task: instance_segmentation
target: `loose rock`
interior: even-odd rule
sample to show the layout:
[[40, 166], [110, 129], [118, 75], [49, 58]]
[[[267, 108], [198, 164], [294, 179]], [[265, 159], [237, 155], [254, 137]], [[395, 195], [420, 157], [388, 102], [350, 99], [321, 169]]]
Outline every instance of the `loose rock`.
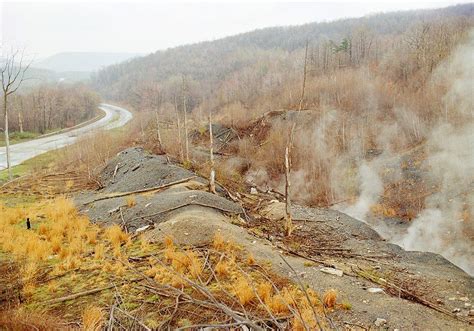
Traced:
[[369, 288], [366, 290], [370, 293], [382, 293], [385, 291], [381, 288]]
[[320, 269], [320, 271], [325, 273], [335, 275], [341, 277], [343, 276], [343, 272], [344, 271], [340, 270], [334, 268], [324, 267]]
[[384, 325], [388, 322], [385, 319], [381, 318], [377, 318], [375, 322], [374, 321], [375, 326], [379, 327]]

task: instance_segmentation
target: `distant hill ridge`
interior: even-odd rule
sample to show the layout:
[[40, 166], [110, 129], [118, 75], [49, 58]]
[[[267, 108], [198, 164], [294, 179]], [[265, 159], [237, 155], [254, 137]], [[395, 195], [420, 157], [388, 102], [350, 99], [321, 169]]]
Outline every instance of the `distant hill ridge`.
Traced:
[[51, 70], [57, 72], [90, 72], [98, 70], [104, 67], [122, 62], [135, 57], [143, 55], [138, 53], [115, 53], [93, 52], [61, 52], [34, 63], [33, 66], [37, 68]]
[[443, 19], [456, 18], [472, 19], [474, 15], [474, 4], [470, 3], [435, 9], [403, 11], [374, 14], [358, 18], [349, 18], [326, 22], [318, 22], [292, 26], [271, 27], [252, 31], [231, 36], [216, 40], [184, 45], [164, 50], [160, 50], [142, 57], [137, 57], [102, 69], [92, 77], [95, 86], [107, 97], [119, 100], [128, 96], [130, 91], [147, 82], [158, 82], [163, 83], [177, 75], [185, 74], [190, 79], [200, 82], [201, 94], [206, 93], [202, 88], [207, 88], [207, 92], [217, 87], [220, 82], [230, 75], [253, 65], [259, 60], [267, 64], [273, 62], [262, 57], [276, 56], [302, 50], [308, 40], [313, 46], [329, 41], [334, 41], [338, 43], [353, 32], [361, 28], [378, 36], [389, 36], [403, 34], [415, 25], [421, 22], [435, 22]]

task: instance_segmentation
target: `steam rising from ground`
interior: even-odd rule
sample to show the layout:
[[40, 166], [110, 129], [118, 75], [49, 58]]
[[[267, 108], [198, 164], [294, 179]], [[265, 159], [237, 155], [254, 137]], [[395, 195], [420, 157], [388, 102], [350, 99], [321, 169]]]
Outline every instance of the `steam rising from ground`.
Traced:
[[[439, 253], [469, 273], [474, 274], [474, 125], [474, 31], [472, 31], [468, 42], [457, 49], [450, 58], [441, 65], [433, 74], [433, 82], [444, 82], [450, 87], [444, 99], [446, 112], [442, 118], [443, 122], [427, 137], [426, 148], [428, 155], [424, 165], [429, 171], [424, 180], [437, 186], [437, 192], [425, 199], [425, 208], [402, 235], [384, 224], [376, 228], [383, 236], [408, 250], [427, 251]], [[371, 205], [377, 204], [383, 185], [375, 166], [363, 162], [359, 168], [360, 194], [356, 203], [342, 211], [359, 219], [366, 219]]]
[[443, 126], [434, 131], [429, 141], [432, 152], [427, 161], [432, 169], [432, 175], [440, 181], [440, 191], [425, 200], [426, 207], [413, 222], [404, 236], [392, 239], [406, 249], [436, 252], [441, 254], [471, 274], [474, 274], [474, 245], [471, 237], [474, 232], [474, 226], [472, 218], [474, 214], [474, 186], [472, 182], [472, 177], [474, 173], [474, 127], [471, 123], [460, 130], [449, 125]]
[[[360, 83], [364, 88], [368, 118], [366, 123], [361, 116], [347, 117], [341, 110], [322, 106], [320, 112], [307, 117], [304, 112], [299, 114], [298, 130], [295, 139], [296, 150], [301, 161], [300, 167], [292, 170], [291, 178], [292, 190], [291, 199], [307, 204], [314, 203], [311, 197], [326, 194], [330, 201], [345, 201], [333, 207], [351, 216], [370, 224], [387, 239], [409, 250], [427, 251], [439, 253], [468, 272], [474, 275], [474, 81], [474, 29], [466, 43], [457, 48], [431, 75], [431, 82], [422, 93], [445, 93], [443, 111], [438, 114], [430, 114], [436, 123], [431, 123], [405, 105], [394, 110], [395, 118], [381, 123], [377, 118], [383, 118], [383, 101], [377, 100], [378, 94], [373, 88], [369, 71], [363, 73]], [[421, 179], [422, 194], [431, 193], [425, 199], [424, 208], [408, 226], [391, 227], [392, 223], [374, 219], [372, 209], [379, 201], [388, 185], [402, 183], [405, 187], [399, 192], [408, 192], [411, 176]], [[258, 168], [247, 172], [247, 180], [263, 187], [268, 186], [284, 192], [284, 176], [272, 178], [271, 173]], [[370, 150], [362, 138], [367, 131], [372, 132], [378, 151]], [[280, 144], [273, 157], [283, 156], [282, 143], [286, 143], [286, 136], [279, 134]], [[414, 146], [420, 144], [404, 155], [400, 154], [400, 146]], [[347, 198], [358, 197], [355, 203], [347, 205]], [[414, 164], [402, 168], [406, 160]], [[418, 164], [422, 156], [426, 156], [422, 165]], [[344, 135], [344, 130], [356, 130], [348, 134]], [[405, 202], [411, 197], [403, 197], [400, 201]], [[339, 132], [336, 127], [346, 124]], [[342, 152], [334, 151], [342, 145]], [[412, 190], [415, 197], [420, 193]]]
[[374, 166], [367, 162], [362, 162], [359, 168], [359, 172], [358, 177], [360, 185], [360, 194], [356, 203], [343, 209], [342, 211], [350, 216], [360, 220], [365, 221], [371, 207], [377, 203], [383, 191], [383, 183]]
[[431, 134], [428, 141], [429, 156], [427, 160], [432, 176], [439, 181], [439, 192], [431, 196], [425, 201], [427, 207], [415, 220], [408, 230], [406, 235], [394, 240], [406, 249], [429, 251], [440, 253], [471, 274], [474, 274], [474, 245], [472, 236], [474, 232], [473, 218], [474, 214], [474, 120], [473, 114], [474, 108], [474, 87], [473, 83], [474, 75], [474, 31], [472, 31], [468, 42], [456, 50], [451, 58], [435, 72], [434, 79], [442, 79], [449, 82], [450, 88], [445, 98], [446, 106], [453, 114], [447, 113], [446, 120], [457, 112], [465, 121], [455, 126], [448, 123], [442, 124], [435, 130]]

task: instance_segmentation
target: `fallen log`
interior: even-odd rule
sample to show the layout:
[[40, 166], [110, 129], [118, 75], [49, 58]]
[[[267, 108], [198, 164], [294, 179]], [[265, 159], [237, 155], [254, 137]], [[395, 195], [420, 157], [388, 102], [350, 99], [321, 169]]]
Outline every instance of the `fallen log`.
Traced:
[[148, 192], [157, 191], [168, 187], [186, 182], [197, 177], [198, 176], [193, 176], [182, 179], [162, 185], [149, 188], [132, 191], [115, 193], [111, 193], [94, 199], [85, 203], [84, 205], [87, 205], [95, 202], [113, 198], [122, 197], [135, 194], [139, 194]]
[[[76, 299], [80, 297], [86, 296], [101, 292], [112, 288], [116, 286], [117, 285], [109, 285], [109, 286], [88, 290], [81, 292], [76, 293], [62, 297], [48, 300], [42, 302], [42, 303], [47, 304], [54, 304], [72, 300]], [[144, 279], [142, 278], [137, 278], [139, 279], [135, 279], [121, 282], [120, 285], [127, 283], [132, 283], [137, 282]]]

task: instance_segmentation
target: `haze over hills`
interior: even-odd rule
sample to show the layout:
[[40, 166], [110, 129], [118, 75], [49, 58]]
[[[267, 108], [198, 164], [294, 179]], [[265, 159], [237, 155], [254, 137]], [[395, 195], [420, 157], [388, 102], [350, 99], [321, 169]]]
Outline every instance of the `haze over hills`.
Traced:
[[322, 49], [323, 44], [330, 49], [333, 43], [339, 43], [344, 39], [360, 32], [366, 33], [369, 39], [373, 40], [372, 49], [387, 46], [381, 37], [402, 35], [421, 22], [433, 22], [442, 18], [472, 17], [474, 12], [474, 4], [465, 4], [436, 9], [404, 11], [377, 14], [358, 18], [343, 19], [330, 22], [310, 23], [298, 26], [273, 27], [253, 31], [212, 41], [202, 42], [158, 51], [152, 54], [142, 57], [138, 57], [127, 62], [110, 66], [100, 71], [96, 78], [96, 84], [107, 97], [124, 98], [128, 94], [123, 92], [132, 89], [139, 89], [149, 81], [162, 82], [175, 75], [184, 74], [190, 78], [206, 84], [200, 88], [215, 88], [215, 83], [244, 68], [253, 67], [258, 61], [268, 63], [279, 58], [294, 54], [303, 49], [306, 41], [310, 42], [314, 48]]
[[109, 65], [115, 64], [142, 55], [138, 53], [116, 53], [94, 52], [61, 52], [34, 63], [34, 67], [59, 72], [93, 72]]

